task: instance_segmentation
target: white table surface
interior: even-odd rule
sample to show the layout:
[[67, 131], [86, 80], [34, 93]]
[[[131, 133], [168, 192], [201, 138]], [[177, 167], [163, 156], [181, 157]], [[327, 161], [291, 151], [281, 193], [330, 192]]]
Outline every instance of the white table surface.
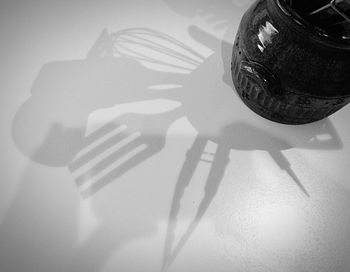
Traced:
[[348, 122], [350, 105], [325, 120], [304, 126], [285, 126], [268, 121], [256, 115], [243, 105], [234, 91], [229, 74], [231, 44], [243, 13], [252, 2], [247, 0], [141, 0], [60, 1], [44, 0], [7, 0], [0, 2], [0, 55], [1, 117], [0, 252], [0, 272], [38, 272], [187, 271], [299, 272], [304, 271], [350, 272], [350, 127]]

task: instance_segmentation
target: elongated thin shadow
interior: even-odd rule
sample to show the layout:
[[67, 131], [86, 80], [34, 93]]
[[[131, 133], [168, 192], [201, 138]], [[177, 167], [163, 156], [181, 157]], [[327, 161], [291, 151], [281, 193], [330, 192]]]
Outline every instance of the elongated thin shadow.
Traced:
[[[197, 212], [195, 216], [190, 223], [185, 233], [181, 237], [175, 248], [170, 256], [167, 256], [167, 259], [163, 263], [163, 270], [170, 266], [176, 258], [188, 240], [197, 227], [201, 220], [214, 198], [218, 190], [224, 175], [226, 167], [229, 161], [229, 154], [230, 150], [229, 146], [223, 144], [219, 144], [216, 154], [214, 155], [214, 159], [209, 172], [204, 189], [204, 195], [198, 207]], [[174, 237], [174, 233], [170, 236]], [[171, 245], [167, 245], [168, 249]], [[181, 199], [176, 202], [179, 203]]]
[[272, 149], [268, 150], [269, 153], [274, 160], [279, 166], [282, 170], [286, 171], [286, 172], [293, 180], [303, 193], [308, 197], [310, 197], [310, 195], [298, 177], [293, 170], [290, 163], [280, 150], [273, 150]]
[[175, 232], [177, 224], [177, 217], [180, 210], [180, 203], [183, 196], [186, 188], [190, 183], [200, 160], [200, 158], [204, 150], [207, 140], [200, 137], [199, 135], [195, 140], [190, 150], [187, 152], [185, 160], [176, 183], [171, 206], [169, 214], [167, 231], [163, 256], [163, 263], [162, 267], [163, 271], [169, 264], [169, 260], [171, 256], [171, 252], [173, 245], [175, 236]]
[[176, 1], [168, 0], [163, 0], [171, 9], [180, 14], [184, 16], [191, 17], [197, 16], [207, 23], [211, 25], [215, 29], [224, 29], [231, 23], [232, 17], [238, 14], [243, 12], [251, 2], [251, 0], [221, 0], [217, 1], [207, 0], [180, 0]]

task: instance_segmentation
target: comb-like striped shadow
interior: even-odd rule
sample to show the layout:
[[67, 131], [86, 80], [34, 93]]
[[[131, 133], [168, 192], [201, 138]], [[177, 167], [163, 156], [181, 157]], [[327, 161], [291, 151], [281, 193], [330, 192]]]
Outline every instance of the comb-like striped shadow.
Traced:
[[129, 114], [119, 117], [98, 129], [86, 137], [86, 145], [74, 160], [70, 163], [69, 168], [75, 177], [75, 181], [78, 187], [82, 188], [82, 197], [88, 197], [94, 194], [122, 175], [156, 154], [162, 150], [165, 144], [167, 130], [174, 121], [183, 116], [182, 110], [177, 108], [169, 112], [157, 114]]

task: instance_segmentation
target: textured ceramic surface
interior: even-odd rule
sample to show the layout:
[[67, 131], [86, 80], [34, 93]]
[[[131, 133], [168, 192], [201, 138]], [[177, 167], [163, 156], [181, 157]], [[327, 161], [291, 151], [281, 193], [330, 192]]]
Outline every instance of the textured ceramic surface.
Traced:
[[238, 93], [246, 105], [261, 116], [277, 122], [289, 124], [303, 124], [320, 120], [332, 114], [350, 102], [350, 48], [349, 44], [310, 25], [296, 14], [281, 0], [259, 0], [254, 3], [242, 18], [233, 49], [232, 66], [232, 77]]

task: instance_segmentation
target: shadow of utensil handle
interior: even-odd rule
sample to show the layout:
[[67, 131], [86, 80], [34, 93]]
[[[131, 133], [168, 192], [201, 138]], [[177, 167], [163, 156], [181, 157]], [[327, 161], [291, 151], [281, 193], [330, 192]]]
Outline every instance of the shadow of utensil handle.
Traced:
[[286, 157], [284, 155], [281, 150], [276, 150], [270, 150], [268, 151], [271, 156], [273, 159], [281, 169], [287, 172], [291, 179], [292, 178], [296, 184], [304, 194], [308, 197], [310, 197], [310, 195], [296, 174], [293, 170], [290, 163]]
[[213, 35], [196, 26], [190, 26], [188, 29], [188, 31], [191, 37], [198, 42], [204, 45], [215, 52], [220, 48], [222, 41], [223, 40], [219, 39]]
[[242, 61], [241, 64], [240, 68], [241, 72], [245, 75], [250, 79], [259, 85], [267, 95], [274, 96], [281, 96], [283, 93], [282, 87], [280, 82], [276, 75], [275, 75], [267, 68], [263, 65], [257, 62], [251, 61]]

